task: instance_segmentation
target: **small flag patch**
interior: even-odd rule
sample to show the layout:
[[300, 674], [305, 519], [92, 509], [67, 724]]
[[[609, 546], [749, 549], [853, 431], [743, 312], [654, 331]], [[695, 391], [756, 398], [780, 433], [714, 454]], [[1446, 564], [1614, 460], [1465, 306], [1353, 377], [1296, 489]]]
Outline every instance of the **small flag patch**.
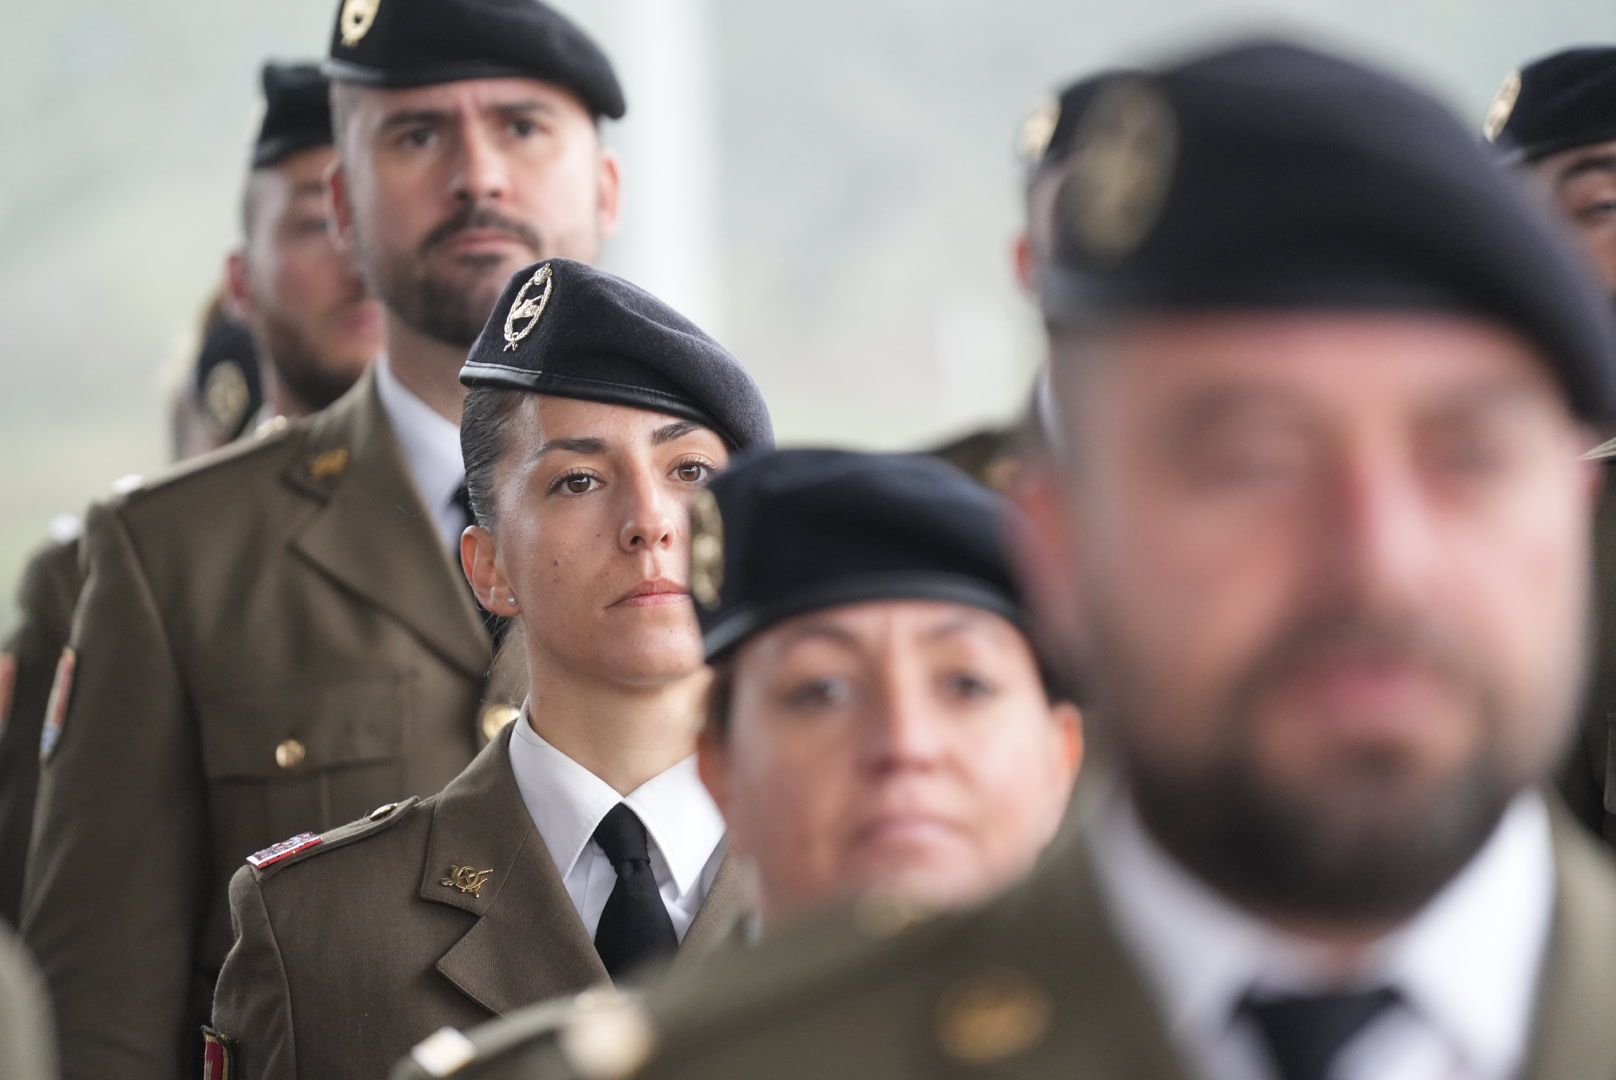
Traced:
[[41, 732], [40, 749], [40, 758], [42, 762], [49, 758], [60, 741], [71, 695], [76, 663], [76, 651], [71, 647], [63, 649], [57, 665], [46, 709], [45, 722]]
[[237, 1040], [228, 1037], [205, 1024], [202, 1028], [204, 1043], [203, 1080], [234, 1080], [233, 1053]]
[[320, 835], [310, 832], [305, 832], [282, 841], [248, 856], [246, 861], [255, 868], [262, 869], [308, 848], [319, 845], [322, 841]]

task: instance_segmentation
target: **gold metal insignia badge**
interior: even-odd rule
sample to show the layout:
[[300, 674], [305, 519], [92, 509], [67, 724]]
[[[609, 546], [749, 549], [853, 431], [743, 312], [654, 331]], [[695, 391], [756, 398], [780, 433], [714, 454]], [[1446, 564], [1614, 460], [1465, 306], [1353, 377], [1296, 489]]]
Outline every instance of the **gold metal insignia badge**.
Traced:
[[1490, 141], [1496, 141], [1512, 114], [1520, 93], [1522, 84], [1520, 73], [1516, 70], [1507, 76], [1496, 93], [1485, 115], [1483, 126], [1484, 135]]
[[1029, 166], [1037, 164], [1043, 157], [1058, 125], [1061, 113], [1059, 100], [1050, 97], [1039, 104], [1024, 120], [1019, 131], [1017, 150], [1023, 162]]
[[[512, 302], [504, 323], [505, 351], [515, 351], [518, 343], [534, 330], [551, 297], [553, 285], [551, 266], [547, 263], [540, 267], [529, 281], [525, 283]], [[536, 297], [529, 295], [535, 289], [540, 290]], [[518, 328], [517, 323], [526, 319], [525, 325]]]
[[250, 391], [246, 376], [239, 361], [228, 360], [217, 364], [210, 370], [205, 382], [202, 394], [204, 407], [207, 414], [221, 432], [233, 434], [243, 424], [250, 401]]
[[440, 885], [454, 888], [463, 893], [480, 897], [480, 891], [495, 871], [491, 869], [479, 870], [469, 865], [451, 865], [448, 877], [441, 880]]
[[1102, 89], [1079, 119], [1069, 166], [1065, 195], [1070, 224], [1082, 245], [1098, 258], [1121, 259], [1142, 243], [1157, 221], [1167, 197], [1177, 156], [1177, 127], [1172, 107], [1161, 88], [1143, 78], [1126, 78]]
[[374, 23], [380, 4], [380, 0], [345, 0], [340, 14], [339, 23], [341, 42], [346, 47], [354, 47], [364, 38]]
[[339, 476], [347, 469], [350, 459], [350, 452], [345, 448], [338, 448], [319, 454], [310, 460], [307, 467], [310, 477], [315, 480], [325, 480]]
[[1050, 1029], [1054, 1005], [1045, 991], [1024, 974], [1006, 970], [978, 976], [949, 990], [940, 1003], [937, 1019], [937, 1035], [944, 1052], [956, 1061], [978, 1065], [1004, 1060], [1040, 1044]]
[[691, 534], [691, 566], [689, 584], [693, 598], [705, 608], [711, 609], [717, 605], [723, 581], [724, 542], [722, 517], [715, 497], [711, 491], [705, 489], [697, 493], [690, 510]]

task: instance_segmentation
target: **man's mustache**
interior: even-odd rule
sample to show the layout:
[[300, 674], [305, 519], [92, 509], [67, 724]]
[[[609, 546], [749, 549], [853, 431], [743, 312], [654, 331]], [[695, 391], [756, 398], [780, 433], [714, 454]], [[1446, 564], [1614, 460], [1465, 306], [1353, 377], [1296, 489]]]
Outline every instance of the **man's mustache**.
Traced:
[[472, 230], [501, 232], [522, 243], [535, 253], [541, 249], [541, 240], [536, 231], [525, 223], [509, 218], [488, 207], [469, 207], [445, 221], [428, 233], [419, 246], [419, 254], [426, 255], [463, 231]]

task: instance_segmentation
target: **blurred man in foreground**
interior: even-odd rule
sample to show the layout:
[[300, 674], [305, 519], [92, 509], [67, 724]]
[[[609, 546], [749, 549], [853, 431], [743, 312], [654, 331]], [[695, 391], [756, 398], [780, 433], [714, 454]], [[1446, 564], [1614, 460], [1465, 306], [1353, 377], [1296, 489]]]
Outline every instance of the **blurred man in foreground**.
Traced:
[[653, 993], [646, 1008], [604, 997], [563, 1019], [556, 1054], [524, 1056], [510, 1031], [488, 1033], [465, 1076], [820, 1077], [1052, 1076], [1310, 1080], [1615, 1077], [1616, 876], [1576, 827], [1556, 817], [1541, 792], [1566, 744], [1582, 675], [1595, 468], [1579, 458], [1616, 408], [1616, 347], [1607, 307], [1541, 212], [1456, 119], [1425, 95], [1377, 72], [1306, 48], [1259, 40], [1108, 80], [1084, 110], [1054, 208], [1057, 254], [1038, 289], [1048, 328], [1062, 457], [1021, 496], [1033, 520], [1022, 555], [1037, 605], [1075, 614], [1094, 697], [1092, 728], [1119, 780], [1024, 884], [973, 913], [940, 916], [885, 939], [868, 927], [790, 937]]

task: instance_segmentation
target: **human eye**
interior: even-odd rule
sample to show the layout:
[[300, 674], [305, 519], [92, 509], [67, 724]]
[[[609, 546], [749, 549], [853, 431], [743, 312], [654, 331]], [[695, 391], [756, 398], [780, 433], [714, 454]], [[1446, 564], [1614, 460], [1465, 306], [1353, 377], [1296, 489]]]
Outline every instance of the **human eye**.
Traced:
[[850, 680], [835, 676], [817, 676], [796, 681], [786, 687], [783, 695], [786, 705], [795, 711], [807, 713], [828, 711], [849, 704], [853, 698], [853, 690]]
[[437, 130], [430, 125], [415, 125], [404, 128], [398, 132], [393, 143], [399, 148], [406, 150], [416, 150], [425, 149], [433, 145], [437, 139]]
[[594, 490], [601, 484], [600, 478], [584, 470], [573, 470], [560, 475], [549, 484], [548, 493], [553, 494], [582, 495]]
[[676, 462], [671, 473], [680, 481], [691, 484], [706, 485], [717, 475], [718, 469], [711, 462], [699, 457], [689, 457]]
[[945, 694], [951, 699], [959, 701], [978, 701], [990, 699], [998, 694], [998, 687], [995, 681], [977, 671], [966, 669], [957, 669], [946, 673], [942, 681]]

